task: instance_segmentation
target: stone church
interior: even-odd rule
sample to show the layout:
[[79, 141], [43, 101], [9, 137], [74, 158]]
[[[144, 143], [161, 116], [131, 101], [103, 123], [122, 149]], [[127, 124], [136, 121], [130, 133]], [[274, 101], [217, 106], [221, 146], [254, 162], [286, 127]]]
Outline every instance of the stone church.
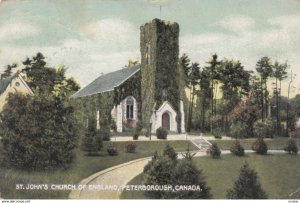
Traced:
[[[126, 129], [135, 128], [139, 121], [143, 128], [151, 129], [151, 133], [155, 133], [157, 129], [161, 127], [173, 133], [185, 133], [185, 119], [184, 106], [181, 97], [181, 90], [178, 81], [180, 77], [178, 65], [179, 49], [179, 24], [167, 22], [157, 19], [155, 19], [150, 22], [145, 24], [140, 27], [140, 42], [141, 64], [137, 66], [124, 68], [117, 71], [100, 76], [88, 85], [77, 92], [73, 97], [81, 101], [87, 110], [83, 110], [87, 114], [93, 115], [96, 119], [97, 128], [105, 127], [109, 123], [104, 119], [109, 118], [110, 122], [114, 122], [117, 132], [122, 132]], [[86, 116], [86, 121], [88, 126], [90, 116]]]

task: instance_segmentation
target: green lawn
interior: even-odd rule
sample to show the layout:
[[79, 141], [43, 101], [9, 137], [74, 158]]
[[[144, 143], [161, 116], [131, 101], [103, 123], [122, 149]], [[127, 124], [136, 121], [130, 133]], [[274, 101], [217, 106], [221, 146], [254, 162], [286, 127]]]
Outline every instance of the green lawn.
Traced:
[[[69, 191], [40, 191], [36, 190], [30, 191], [22, 190], [15, 190], [16, 184], [28, 183], [45, 184], [75, 184], [79, 182], [83, 179], [94, 173], [109, 167], [113, 166], [132, 160], [153, 155], [154, 151], [162, 151], [167, 143], [174, 147], [176, 151], [185, 151], [190, 141], [154, 141], [150, 142], [140, 141], [137, 144], [137, 153], [125, 153], [124, 149], [126, 142], [113, 142], [119, 151], [119, 156], [108, 156], [106, 152], [106, 147], [112, 143], [110, 142], [106, 142], [102, 151], [99, 156], [85, 156], [81, 150], [76, 150], [76, 159], [68, 170], [60, 170], [45, 172], [28, 172], [24, 170], [15, 170], [5, 169], [0, 167], [0, 190], [2, 198], [15, 199], [35, 199], [40, 198], [42, 199], [47, 198], [54, 199], [67, 198]], [[191, 150], [196, 149], [191, 143], [190, 146]]]
[[[289, 138], [275, 138], [271, 139], [266, 139], [265, 142], [266, 142], [269, 149], [278, 150], [282, 150]], [[223, 150], [229, 150], [233, 142], [233, 140], [225, 140], [219, 139], [221, 140], [212, 140], [209, 142], [214, 142], [218, 144], [219, 147]], [[240, 142], [245, 149], [250, 150], [252, 145], [255, 141], [255, 139], [239, 139]], [[295, 139], [298, 146], [300, 146], [300, 139]]]
[[[211, 187], [211, 191], [213, 195], [213, 198], [220, 199], [224, 199], [226, 196], [226, 191], [233, 186], [234, 181], [237, 179], [240, 168], [245, 161], [249, 162], [250, 167], [255, 169], [259, 176], [259, 179], [263, 188], [267, 193], [270, 199], [289, 199], [293, 198], [300, 199], [300, 192], [290, 197], [288, 196], [300, 187], [300, 155], [290, 155], [286, 154], [278, 155], [264, 155], [266, 156], [252, 154], [244, 157], [238, 157], [231, 155], [225, 155], [220, 158], [222, 159], [212, 159], [209, 157], [202, 157], [194, 158], [196, 165], [203, 170], [203, 173], [206, 177], [207, 184]], [[142, 192], [123, 192], [122, 197], [124, 199], [141, 199], [145, 198]], [[137, 184], [141, 184], [143, 177], [139, 175], [129, 183], [133, 185]]]

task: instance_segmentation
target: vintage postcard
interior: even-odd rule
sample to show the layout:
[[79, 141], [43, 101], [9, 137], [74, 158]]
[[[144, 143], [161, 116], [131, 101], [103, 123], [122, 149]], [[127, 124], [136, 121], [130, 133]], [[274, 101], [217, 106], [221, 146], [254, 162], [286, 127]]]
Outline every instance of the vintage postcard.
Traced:
[[300, 143], [300, 0], [0, 0], [0, 201], [5, 202], [34, 202], [38, 200], [73, 200], [140, 199], [192, 199], [228, 201], [237, 199], [278, 200], [285, 202], [298, 202], [300, 198], [300, 157], [298, 152]]

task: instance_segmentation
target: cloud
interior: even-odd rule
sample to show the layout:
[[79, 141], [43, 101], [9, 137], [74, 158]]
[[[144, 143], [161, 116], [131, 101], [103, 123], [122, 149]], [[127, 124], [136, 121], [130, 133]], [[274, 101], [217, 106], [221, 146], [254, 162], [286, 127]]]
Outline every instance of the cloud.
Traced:
[[268, 56], [275, 60], [282, 62], [287, 60], [291, 67], [296, 73], [298, 76], [298, 81], [300, 81], [300, 60], [299, 55], [300, 57], [300, 15], [289, 15], [266, 19], [266, 26], [262, 29], [255, 29], [255, 24], [254, 20], [246, 16], [239, 16], [239, 18], [236, 16], [229, 16], [214, 25], [233, 31], [235, 33], [213, 32], [204, 33], [197, 35], [186, 35], [180, 37], [180, 53], [186, 53], [191, 57], [192, 61], [200, 62], [202, 66], [206, 65], [205, 63], [211, 56], [211, 54], [216, 52], [221, 58], [226, 57], [241, 61], [248, 70], [254, 69], [257, 61], [264, 56]]
[[30, 24], [18, 23], [7, 23], [1, 26], [0, 27], [0, 41], [8, 41], [12, 40], [21, 39], [30, 36], [36, 35], [41, 31], [35, 26]]
[[218, 25], [222, 27], [231, 31], [238, 32], [244, 32], [252, 29], [255, 25], [255, 21], [251, 18], [247, 16], [239, 15], [233, 15], [229, 16], [226, 16], [219, 22], [215, 24]]
[[129, 36], [136, 35], [137, 31], [132, 24], [127, 21], [118, 19], [103, 19], [103, 20], [92, 22], [83, 27], [81, 30], [82, 35], [88, 39], [97, 41], [98, 40], [104, 40], [113, 41], [118, 40], [118, 41], [122, 40], [126, 40]]

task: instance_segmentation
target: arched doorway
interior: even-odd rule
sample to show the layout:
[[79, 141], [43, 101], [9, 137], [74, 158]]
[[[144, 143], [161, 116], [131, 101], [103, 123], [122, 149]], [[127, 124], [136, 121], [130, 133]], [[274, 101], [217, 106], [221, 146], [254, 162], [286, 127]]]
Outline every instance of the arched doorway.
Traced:
[[168, 112], [166, 112], [162, 114], [162, 128], [166, 130], [170, 130], [170, 116]]

